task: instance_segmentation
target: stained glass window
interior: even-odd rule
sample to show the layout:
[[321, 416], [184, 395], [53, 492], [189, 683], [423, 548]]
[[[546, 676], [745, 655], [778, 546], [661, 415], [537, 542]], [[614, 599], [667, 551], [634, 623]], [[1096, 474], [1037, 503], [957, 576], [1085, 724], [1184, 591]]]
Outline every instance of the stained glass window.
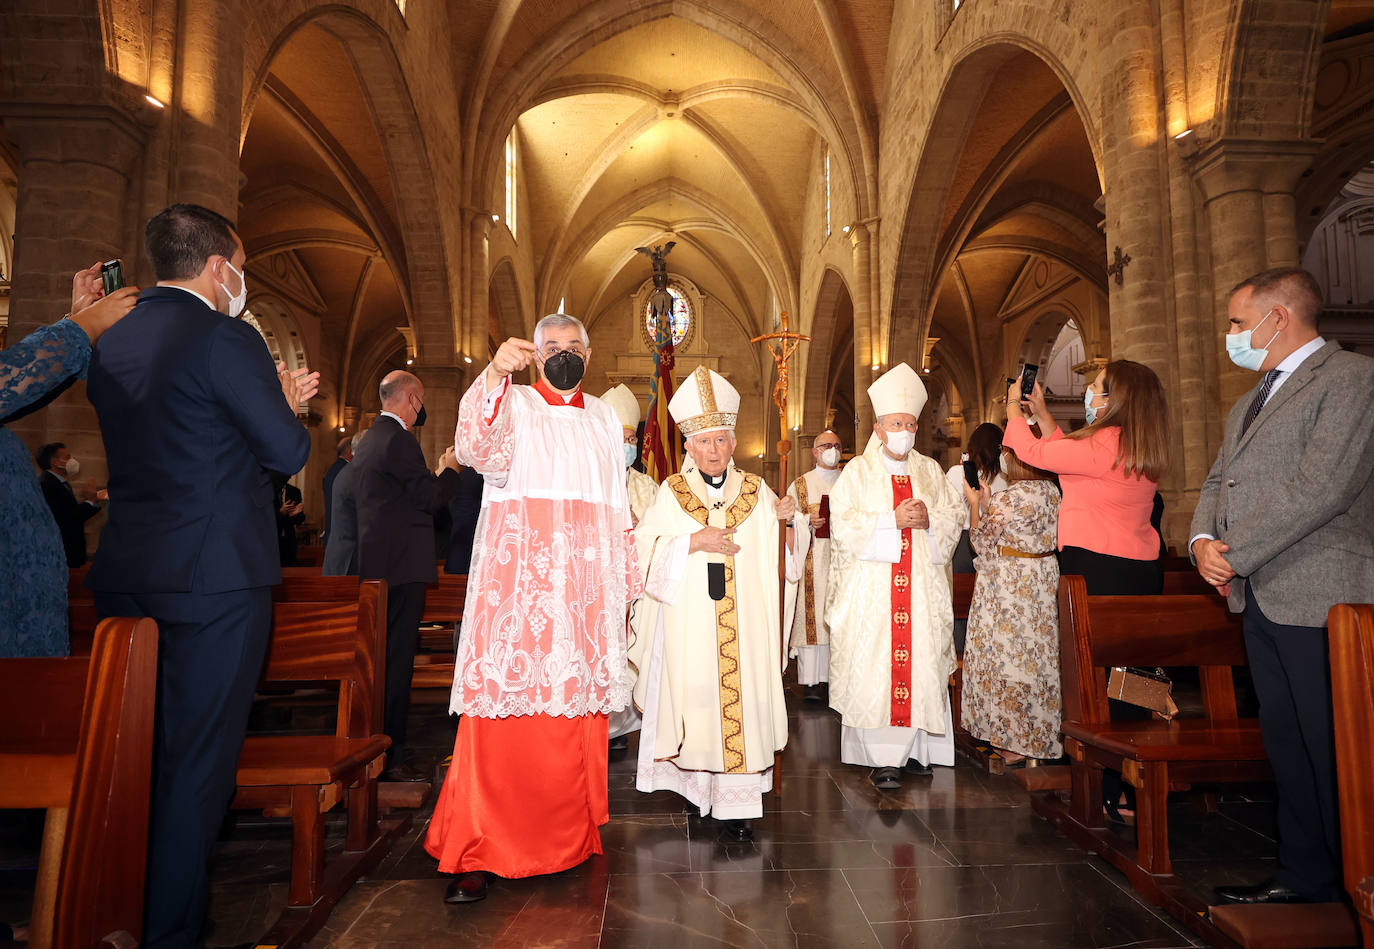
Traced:
[[[692, 316], [690, 305], [686, 297], [678, 287], [669, 285], [668, 291], [673, 300], [672, 317], [672, 342], [675, 347], [682, 344], [691, 329]], [[656, 330], [651, 301], [646, 301], [644, 312], [644, 323], [646, 336], [652, 346]]]

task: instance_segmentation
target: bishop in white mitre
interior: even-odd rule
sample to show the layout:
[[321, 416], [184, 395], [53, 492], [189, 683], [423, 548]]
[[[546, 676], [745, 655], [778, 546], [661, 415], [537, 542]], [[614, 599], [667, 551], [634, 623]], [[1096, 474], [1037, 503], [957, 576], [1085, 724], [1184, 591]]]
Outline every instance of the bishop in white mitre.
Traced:
[[623, 457], [627, 478], [627, 486], [633, 523], [637, 524], [654, 500], [658, 485], [654, 478], [632, 467], [638, 456], [638, 426], [641, 419], [641, 412], [638, 399], [631, 389], [622, 383], [606, 391], [601, 397], [602, 401], [611, 406], [621, 423], [623, 435]]
[[877, 421], [865, 452], [847, 465], [830, 493], [831, 559], [827, 612], [831, 632], [830, 703], [842, 716], [841, 761], [873, 768], [873, 784], [884, 789], [900, 787], [902, 768], [911, 773], [929, 773], [930, 764], [954, 764], [953, 729], [948, 679], [956, 664], [952, 638], [952, 596], [946, 566], [959, 539], [963, 505], [936, 461], [913, 451], [918, 418], [928, 396], [921, 379], [903, 362], [876, 380], [868, 389]]
[[790, 631], [790, 656], [797, 659], [797, 675], [805, 701], [821, 702], [825, 701], [823, 685], [829, 679], [829, 626], [825, 612], [828, 573], [830, 560], [829, 494], [840, 474], [841, 440], [835, 432], [827, 429], [816, 436], [811, 451], [815, 466], [795, 480], [788, 488], [788, 495], [795, 500], [812, 537], [793, 596], [788, 596], [786, 626]]
[[[639, 402], [633, 391], [622, 383], [604, 392], [600, 399], [612, 408], [622, 425], [623, 441], [623, 460], [625, 465], [632, 523], [637, 524], [653, 502], [658, 486], [654, 478], [632, 467], [638, 456], [638, 427], [641, 417]], [[610, 713], [609, 724], [610, 749], [618, 751], [628, 747], [627, 735], [641, 728], [641, 718], [633, 703], [628, 703], [625, 709]]]
[[[681, 473], [668, 477], [635, 532], [641, 568], [646, 574], [645, 594], [634, 604], [628, 660], [639, 671], [633, 697], [643, 716], [636, 784], [640, 791], [671, 790], [726, 825], [726, 834], [743, 841], [754, 836], [749, 821], [762, 815], [762, 794], [771, 788], [774, 756], [787, 742], [787, 719], [783, 691], [778, 569], [780, 520], [793, 521], [796, 505], [789, 499], [778, 500], [760, 477], [732, 465], [740, 394], [721, 376], [700, 366], [675, 393], [668, 409], [686, 439], [687, 460]], [[789, 574], [794, 580], [796, 558], [788, 557]], [[797, 543], [806, 544], [804, 529]]]

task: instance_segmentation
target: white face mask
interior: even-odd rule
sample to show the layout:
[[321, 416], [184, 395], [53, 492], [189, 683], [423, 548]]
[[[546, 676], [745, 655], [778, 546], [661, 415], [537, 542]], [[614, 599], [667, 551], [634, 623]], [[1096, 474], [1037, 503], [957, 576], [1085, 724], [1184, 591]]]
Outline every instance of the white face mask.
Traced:
[[69, 457], [65, 464], [65, 470], [68, 477], [71, 478], [75, 477], [79, 474], [80, 468], [78, 460], [73, 457]]
[[1004, 475], [1008, 473], [1008, 468], [1007, 455], [1003, 453], [999, 455], [999, 468]]
[[637, 446], [633, 443], [623, 443], [623, 456], [625, 467], [629, 468], [632, 466], [637, 456]]
[[246, 276], [226, 260], [226, 266], [238, 276], [240, 281], [240, 289], [237, 295], [232, 294], [224, 284], [220, 282], [220, 286], [230, 298], [228, 316], [236, 320], [243, 311], [246, 305], [247, 293]]
[[914, 446], [915, 433], [907, 431], [885, 432], [885, 446], [890, 454], [900, 458], [908, 454]]
[[822, 465], [829, 468], [833, 468], [837, 466], [840, 460], [840, 449], [833, 447], [827, 447], [820, 452], [820, 461]]

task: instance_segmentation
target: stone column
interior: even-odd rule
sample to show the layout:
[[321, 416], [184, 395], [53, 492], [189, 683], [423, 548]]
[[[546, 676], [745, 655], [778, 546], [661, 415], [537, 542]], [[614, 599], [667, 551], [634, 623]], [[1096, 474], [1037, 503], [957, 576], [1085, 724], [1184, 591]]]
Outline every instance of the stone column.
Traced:
[[[72, 273], [97, 261], [124, 256], [130, 227], [126, 217], [130, 182], [148, 131], [123, 110], [106, 105], [8, 104], [4, 106], [3, 125], [23, 156], [18, 179], [15, 240], [16, 254], [10, 301], [9, 343], [16, 343], [38, 327], [57, 321], [70, 309]], [[52, 404], [7, 425], [33, 449], [48, 441], [63, 440], [82, 463], [82, 479], [92, 477], [103, 483], [107, 474], [95, 412], [85, 398], [85, 382], [78, 382]]]
[[[1309, 142], [1271, 142], [1244, 140], [1220, 140], [1207, 144], [1194, 160], [1193, 175], [1203, 196], [1211, 260], [1212, 282], [1212, 331], [1219, 336], [1227, 331], [1226, 313], [1232, 286], [1254, 274], [1270, 267], [1296, 265], [1297, 255], [1293, 191], [1302, 173], [1309, 165], [1318, 146]], [[1256, 384], [1256, 374], [1233, 366], [1220, 345], [1216, 357], [1222, 418], [1238, 398]]]
[[453, 444], [458, 410], [458, 403], [465, 391], [463, 366], [418, 363], [409, 368], [424, 384], [424, 400], [427, 418], [425, 426], [419, 430], [419, 439], [427, 461], [432, 470], [437, 465], [445, 449]]
[[873, 330], [873, 298], [871, 292], [871, 241], [868, 229], [863, 223], [851, 227], [849, 237], [853, 248], [854, 274], [853, 318], [854, 322], [854, 366], [855, 412], [857, 419], [855, 426], [855, 453], [862, 453], [874, 421], [872, 409], [866, 390], [876, 376], [871, 367], [878, 357]]
[[168, 108], [175, 123], [169, 169], [168, 203], [187, 202], [203, 205], [237, 221], [239, 185], [239, 138], [242, 114], [243, 48], [243, 14], [241, 0], [215, 0], [211, 2], [184, 2], [177, 25], [178, 57], [173, 103]]
[[493, 223], [488, 213], [476, 212], [472, 217], [470, 228], [471, 259], [468, 292], [468, 312], [465, 324], [467, 332], [461, 337], [464, 354], [472, 357], [475, 363], [484, 363], [487, 349], [490, 297], [490, 263], [489, 234]]

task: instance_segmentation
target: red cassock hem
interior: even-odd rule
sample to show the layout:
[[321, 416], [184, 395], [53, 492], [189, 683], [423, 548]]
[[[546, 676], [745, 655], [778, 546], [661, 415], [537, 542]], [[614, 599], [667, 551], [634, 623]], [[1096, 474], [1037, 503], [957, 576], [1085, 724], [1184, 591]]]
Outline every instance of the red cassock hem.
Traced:
[[571, 718], [540, 715], [499, 718], [461, 717], [451, 766], [446, 776], [426, 837], [425, 850], [439, 861], [439, 872], [456, 873], [485, 870], [508, 879], [560, 872], [603, 852], [598, 827], [609, 820], [608, 785], [608, 715], [602, 714]]

